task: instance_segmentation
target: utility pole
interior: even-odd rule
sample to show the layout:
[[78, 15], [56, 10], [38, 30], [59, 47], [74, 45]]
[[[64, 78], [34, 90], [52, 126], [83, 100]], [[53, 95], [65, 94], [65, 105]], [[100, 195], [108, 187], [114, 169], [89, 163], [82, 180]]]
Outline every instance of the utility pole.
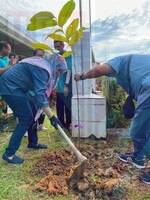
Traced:
[[[83, 1], [79, 0], [79, 8], [80, 22], [80, 29], [82, 26], [82, 2]], [[81, 40], [81, 70], [83, 73], [83, 46], [82, 37]], [[85, 92], [84, 91], [84, 84], [82, 80], [82, 94], [83, 96]]]
[[89, 0], [89, 19], [90, 31], [90, 36], [91, 34], [91, 0]]

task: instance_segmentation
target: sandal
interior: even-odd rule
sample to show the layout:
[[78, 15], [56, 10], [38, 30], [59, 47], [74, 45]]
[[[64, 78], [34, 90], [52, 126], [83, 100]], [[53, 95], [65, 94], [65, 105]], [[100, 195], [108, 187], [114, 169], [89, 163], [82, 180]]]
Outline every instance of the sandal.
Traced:
[[8, 162], [8, 163], [17, 164], [22, 164], [26, 161], [25, 160], [15, 155], [14, 155], [12, 159], [10, 159], [5, 155], [7, 154], [3, 154], [2, 158], [4, 158], [2, 159]]

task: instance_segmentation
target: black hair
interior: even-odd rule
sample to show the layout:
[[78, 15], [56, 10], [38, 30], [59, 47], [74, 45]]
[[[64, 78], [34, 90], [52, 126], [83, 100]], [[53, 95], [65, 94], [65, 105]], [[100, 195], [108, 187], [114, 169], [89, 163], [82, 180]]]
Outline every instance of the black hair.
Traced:
[[22, 55], [19, 55], [19, 61], [20, 61], [26, 57]]
[[58, 42], [61, 42], [59, 43], [64, 44], [64, 42], [63, 41], [55, 40], [54, 39], [54, 44]]
[[4, 41], [0, 41], [0, 51], [1, 51], [3, 47], [7, 48], [9, 44], [8, 42]]
[[44, 54], [46, 52], [42, 49], [35, 49], [33, 53], [33, 56], [36, 56], [38, 50], [39, 51], [40, 50], [41, 52], [42, 50]]
[[15, 59], [16, 55], [15, 53], [10, 53], [9, 57], [10, 59], [13, 55]]

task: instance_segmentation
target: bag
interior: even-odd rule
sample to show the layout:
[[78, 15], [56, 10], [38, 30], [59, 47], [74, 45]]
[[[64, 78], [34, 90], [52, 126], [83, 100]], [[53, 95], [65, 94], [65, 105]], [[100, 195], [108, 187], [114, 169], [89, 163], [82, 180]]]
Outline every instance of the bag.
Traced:
[[122, 107], [122, 112], [124, 116], [126, 119], [130, 119], [134, 117], [135, 110], [135, 106], [132, 98], [130, 95], [126, 98], [124, 105]]
[[130, 75], [130, 63], [133, 55], [131, 54], [129, 57], [127, 67], [127, 79], [129, 83], [129, 95], [126, 99], [124, 104], [122, 108], [122, 112], [125, 118], [128, 119], [132, 119], [134, 116], [135, 111], [135, 107], [132, 96], [131, 94], [132, 94], [131, 84]]

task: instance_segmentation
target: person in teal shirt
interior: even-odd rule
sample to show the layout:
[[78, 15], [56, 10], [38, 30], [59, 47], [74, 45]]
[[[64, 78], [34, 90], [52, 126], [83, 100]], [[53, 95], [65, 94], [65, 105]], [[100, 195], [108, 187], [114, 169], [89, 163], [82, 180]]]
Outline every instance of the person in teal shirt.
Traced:
[[[150, 158], [150, 55], [146, 54], [133, 54], [130, 64], [130, 68], [129, 72], [130, 76], [130, 82], [129, 84], [127, 71], [128, 63], [131, 55], [125, 55], [114, 58], [101, 65], [97, 64], [96, 67], [89, 70], [81, 74], [79, 73], [75, 73], [74, 78], [76, 81], [93, 78], [96, 78], [104, 75], [112, 77], [115, 77], [118, 83], [126, 92], [128, 95], [132, 90], [132, 96], [136, 103], [135, 113], [131, 123], [130, 130], [130, 134], [133, 140], [134, 147], [132, 152], [126, 153], [119, 153], [118, 158], [125, 163], [129, 163], [138, 168], [141, 169], [145, 168], [145, 157]], [[150, 184], [150, 170], [146, 173], [140, 175], [140, 179], [146, 184]]]
[[4, 41], [0, 41], [0, 75], [1, 75], [9, 69], [18, 62], [18, 57], [14, 58], [15, 57], [11, 57], [9, 60], [9, 56], [11, 52], [11, 48], [10, 44]]
[[[62, 124], [64, 128], [70, 130], [70, 126], [72, 121], [71, 116], [71, 108], [72, 90], [72, 58], [73, 57], [69, 56], [65, 58], [67, 65], [67, 72], [60, 75], [57, 86], [57, 91], [56, 106], [57, 114], [58, 118]], [[59, 54], [62, 55], [65, 53], [64, 46], [65, 48], [64, 42], [56, 40], [54, 40], [54, 48], [59, 51]]]
[[[6, 72], [8, 70], [14, 65], [18, 62], [18, 57], [14, 58], [14, 56], [11, 56], [9, 59], [9, 57], [11, 53], [11, 48], [10, 44], [5, 41], [0, 41], [0, 76]], [[3, 130], [6, 130], [8, 128], [8, 124], [3, 124]], [[7, 113], [7, 105], [3, 110], [4, 113]]]

